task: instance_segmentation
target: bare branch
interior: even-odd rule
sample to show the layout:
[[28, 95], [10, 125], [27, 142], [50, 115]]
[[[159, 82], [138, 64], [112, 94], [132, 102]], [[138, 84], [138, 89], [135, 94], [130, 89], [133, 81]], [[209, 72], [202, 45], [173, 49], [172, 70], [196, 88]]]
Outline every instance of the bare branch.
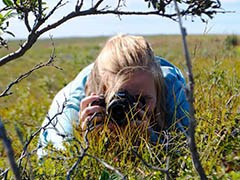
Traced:
[[7, 40], [6, 40], [1, 37], [0, 38], [0, 48], [3, 47], [7, 49], [8, 49], [8, 44]]
[[125, 1], [124, 0], [118, 0], [117, 7], [116, 5], [115, 11], [119, 11], [117, 10], [122, 6], [121, 3], [123, 1], [123, 6], [127, 6], [125, 5]]
[[[18, 158], [17, 162], [22, 161], [22, 159], [26, 157], [27, 156], [29, 156], [35, 154], [39, 148], [35, 148], [35, 149], [30, 152], [31, 153], [26, 153], [21, 155], [20, 158]], [[0, 173], [0, 177], [4, 176], [5, 178], [7, 176], [8, 172], [10, 169], [11, 168], [8, 168], [6, 169]]]
[[176, 11], [177, 11], [180, 29], [182, 36], [183, 48], [186, 61], [188, 69], [188, 75], [189, 83], [187, 89], [187, 95], [188, 101], [190, 105], [190, 122], [188, 132], [189, 132], [188, 141], [194, 166], [196, 169], [201, 179], [203, 180], [207, 179], [205, 172], [201, 164], [198, 153], [197, 148], [195, 141], [195, 133], [196, 121], [194, 115], [194, 104], [193, 106], [194, 100], [194, 94], [193, 96], [194, 90], [194, 80], [192, 70], [192, 66], [190, 56], [188, 50], [186, 38], [187, 35], [186, 30], [183, 26], [182, 24], [180, 12], [177, 4], [176, 0], [174, 0], [175, 6]]
[[[21, 154], [20, 158], [18, 158], [17, 163], [18, 161], [18, 166], [20, 167], [22, 163], [23, 158], [25, 158], [25, 157], [35, 153], [39, 148], [42, 148], [40, 147], [39, 147], [31, 152], [32, 153], [27, 152], [28, 147], [34, 138], [38, 136], [37, 135], [41, 132], [39, 131], [46, 129], [52, 122], [56, 117], [62, 114], [65, 107], [65, 106], [64, 102], [63, 105], [58, 113], [56, 113], [53, 117], [49, 118], [48, 116], [48, 123], [43, 126], [36, 131], [32, 134], [31, 134], [30, 138], [26, 141], [24, 146], [23, 151]], [[2, 176], [6, 176], [9, 170], [9, 168], [8, 168], [6, 169], [4, 170], [6, 171], [1, 172], [0, 177]], [[1, 130], [1, 127], [0, 129]], [[0, 132], [1, 134], [1, 131]]]
[[62, 114], [65, 107], [65, 104], [62, 104], [64, 105], [60, 108], [62, 109], [51, 118], [50, 117], [48, 123], [43, 126], [36, 131], [32, 134], [31, 135], [27, 142], [26, 142], [24, 146], [23, 151], [21, 154], [21, 157], [17, 160], [19, 161], [19, 165], [20, 167], [23, 158], [28, 154], [27, 151], [28, 147], [33, 139], [39, 134], [41, 130], [46, 129], [52, 122], [56, 117]]
[[161, 173], [166, 173], [166, 174], [168, 177], [169, 179], [170, 177], [168, 169], [165, 169], [153, 166], [147, 163], [133, 148], [132, 150], [133, 154], [141, 160], [145, 166], [153, 170], [163, 172]]
[[38, 0], [38, 20], [41, 20], [42, 18], [42, 12], [43, 14], [42, 7], [42, 0]]
[[128, 178], [120, 172], [115, 168], [104, 161], [100, 159], [95, 156], [89, 155], [91, 154], [87, 154], [85, 155], [95, 159], [97, 161], [104, 165], [104, 167], [105, 167], [110, 170], [115, 172], [117, 175], [121, 177], [121, 179], [125, 180]]
[[77, 160], [68, 171], [67, 174], [66, 179], [69, 180], [70, 180], [70, 177], [73, 172], [78, 166], [79, 164], [86, 155], [86, 153], [89, 148], [89, 143], [88, 136], [89, 132], [90, 132], [96, 127], [92, 124], [92, 120], [97, 116], [95, 115], [99, 114], [95, 112], [91, 117], [87, 124], [87, 128], [85, 132], [84, 131], [84, 136], [83, 136], [85, 144], [86, 147], [84, 149], [81, 145], [81, 155], [79, 155]]
[[0, 10], [0, 14], [2, 12], [7, 11], [11, 9], [11, 7], [5, 7], [1, 9]]
[[38, 35], [32, 32], [28, 37], [28, 38], [18, 50], [5, 56], [1, 58], [0, 59], [0, 66], [1, 66], [11, 61], [20, 57], [26, 53], [24, 52], [27, 52], [33, 45], [36, 41], [40, 35], [38, 33]]
[[15, 179], [20, 180], [21, 178], [19, 170], [15, 161], [13, 148], [12, 148], [10, 139], [7, 137], [5, 129], [3, 124], [0, 118], [0, 138], [3, 142], [3, 144], [5, 148], [8, 158], [11, 168], [13, 171], [15, 178]]
[[83, 0], [80, 0], [80, 3], [79, 0], [77, 0], [76, 7], [75, 5], [75, 9], [76, 13], [78, 10], [79, 12], [82, 7], [83, 5]]
[[94, 5], [93, 9], [97, 9], [104, 0], [100, 0]]
[[30, 27], [28, 18], [29, 12], [29, 10], [23, 6], [18, 6], [20, 5], [16, 2], [18, 1], [14, 1], [14, 5], [15, 5], [17, 11], [22, 12], [24, 17], [24, 22], [26, 27], [29, 33], [31, 31], [31, 27]]
[[[86, 144], [86, 147], [81, 149], [83, 150], [82, 151], [81, 156], [80, 154], [77, 160], [68, 171], [67, 174], [66, 179], [68, 180], [72, 179], [70, 177], [75, 169], [77, 168], [79, 164], [86, 155], [86, 153], [89, 147], [89, 144], [88, 137], [87, 137], [89, 132], [91, 131], [90, 128], [89, 124], [88, 123], [87, 130], [85, 132], [84, 136], [84, 140]], [[93, 115], [92, 117], [94, 117]]]
[[36, 66], [27, 72], [21, 75], [15, 80], [9, 84], [5, 90], [0, 94], [0, 98], [6, 96], [10, 95], [13, 93], [9, 92], [10, 90], [13, 86], [29, 76], [30, 75], [35, 71], [41, 68], [46, 66], [50, 66], [53, 65], [53, 62], [56, 56], [55, 55], [55, 48], [53, 48], [52, 53], [48, 61], [44, 63], [37, 64]]
[[[49, 25], [38, 32], [40, 34], [42, 34], [46, 32], [59, 26], [67, 21], [71, 19], [79, 16], [96, 15], [104, 15], [108, 14], [121, 15], [159, 15], [164, 17], [169, 18], [174, 20], [174, 16], [176, 16], [176, 14], [167, 15], [161, 14], [160, 15], [158, 11], [150, 11], [146, 12], [136, 11], [118, 11], [112, 10], [100, 11], [93, 9], [88, 9], [88, 10], [77, 12], [72, 12], [70, 13], [66, 16], [54, 23], [50, 25]], [[1, 65], [1, 58], [0, 60], [0, 67]]]
[[50, 16], [54, 14], [54, 13], [58, 8], [62, 6], [62, 0], [60, 0], [55, 6], [48, 14], [49, 15], [45, 15], [47, 16], [43, 19], [47, 20]]
[[25, 25], [28, 31], [30, 32], [31, 30], [31, 28], [29, 24], [28, 16], [28, 12], [27, 10], [24, 14], [24, 19]]

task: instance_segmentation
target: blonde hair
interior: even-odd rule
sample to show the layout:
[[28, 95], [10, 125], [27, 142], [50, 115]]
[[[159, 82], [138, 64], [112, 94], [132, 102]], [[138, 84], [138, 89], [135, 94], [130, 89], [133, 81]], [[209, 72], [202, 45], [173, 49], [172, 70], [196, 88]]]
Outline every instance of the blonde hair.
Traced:
[[155, 120], [157, 129], [162, 128], [166, 125], [165, 118], [165, 88], [164, 81], [161, 69], [159, 64], [155, 61], [155, 57], [152, 49], [149, 43], [141, 36], [122, 35], [118, 35], [113, 37], [108, 40], [95, 61], [94, 66], [88, 79], [85, 90], [87, 95], [89, 95], [93, 92], [99, 94], [104, 94], [108, 102], [111, 93], [115, 92], [127, 81], [129, 77], [129, 73], [133, 73], [139, 71], [148, 72], [152, 74], [157, 94], [156, 101], [155, 116]]

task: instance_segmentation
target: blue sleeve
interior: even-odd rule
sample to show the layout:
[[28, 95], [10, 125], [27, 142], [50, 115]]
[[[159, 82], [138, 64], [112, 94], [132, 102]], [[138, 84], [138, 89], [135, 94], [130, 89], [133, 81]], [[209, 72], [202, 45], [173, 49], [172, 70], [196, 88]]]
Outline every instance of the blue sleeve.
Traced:
[[167, 94], [166, 99], [166, 103], [167, 117], [166, 115], [167, 121], [167, 126], [169, 127], [173, 125], [175, 125], [177, 129], [182, 130], [180, 131], [185, 131], [184, 127], [185, 128], [188, 127], [189, 123], [189, 118], [188, 114], [189, 110], [189, 104], [186, 97], [185, 90], [185, 84], [174, 76], [175, 75], [169, 74], [165, 77], [165, 78]]
[[[56, 149], [62, 149], [63, 147], [62, 143], [64, 139], [64, 137], [71, 136], [73, 131], [73, 124], [74, 122], [78, 123], [78, 114], [80, 110], [80, 102], [85, 96], [85, 85], [88, 77], [91, 71], [93, 65], [91, 64], [81, 71], [73, 81], [71, 82], [57, 93], [53, 100], [47, 115], [42, 123], [42, 127], [44, 127], [40, 133], [39, 141], [38, 145], [39, 147], [45, 147], [48, 143], [52, 143]], [[38, 149], [38, 155], [40, 156], [44, 154], [42, 148]], [[49, 121], [51, 118], [51, 122]]]
[[[187, 128], [189, 125], [189, 104], [187, 100], [185, 89], [186, 89], [186, 84], [185, 79], [180, 70], [172, 64], [166, 60], [160, 57], [156, 56], [155, 61], [160, 65], [163, 75], [166, 88], [166, 117], [167, 125], [166, 129], [170, 128], [171, 127], [175, 127], [182, 132], [187, 136]], [[158, 135], [154, 132], [155, 131], [150, 130], [150, 140], [152, 143], [156, 143], [159, 139]], [[160, 143], [161, 142], [165, 139], [160, 139]]]
[[176, 67], [167, 61], [161, 58], [157, 57], [156, 59], [159, 61], [163, 74], [165, 82], [166, 88], [166, 107], [167, 113], [166, 117], [167, 123], [168, 128], [174, 125], [181, 131], [185, 132], [189, 124], [189, 104], [187, 100], [185, 89], [186, 89], [186, 83], [184, 78], [180, 70]]

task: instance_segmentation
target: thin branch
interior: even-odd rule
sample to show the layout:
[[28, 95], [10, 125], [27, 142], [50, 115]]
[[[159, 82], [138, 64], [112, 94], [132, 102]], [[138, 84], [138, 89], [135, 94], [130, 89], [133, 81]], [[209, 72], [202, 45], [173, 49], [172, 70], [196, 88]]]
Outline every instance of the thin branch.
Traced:
[[167, 179], [171, 179], [168, 169], [165, 169], [153, 166], [147, 163], [134, 149], [131, 149], [134, 155], [140, 159], [144, 165], [150, 169], [157, 171], [159, 171], [166, 174], [167, 175]]
[[104, 0], [100, 0], [94, 5], [93, 9], [97, 9]]
[[12, 148], [10, 139], [7, 137], [5, 129], [3, 124], [0, 118], [0, 138], [3, 142], [3, 144], [5, 148], [7, 154], [11, 169], [12, 169], [15, 177], [15, 179], [20, 180], [21, 178], [19, 170], [17, 165], [15, 161], [13, 148]]
[[119, 176], [121, 177], [121, 179], [125, 180], [128, 178], [120, 172], [115, 168], [104, 161], [100, 159], [95, 156], [89, 154], [85, 154], [85, 155], [95, 159], [97, 161], [104, 165], [104, 167], [105, 167], [110, 170], [114, 172]]
[[26, 53], [33, 45], [37, 40], [40, 35], [41, 34], [35, 34], [35, 32], [31, 32], [28, 37], [26, 41], [21, 45], [19, 49], [14, 52], [7, 55], [1, 58], [0, 59], [0, 66], [1, 66], [11, 61], [20, 57]]
[[196, 169], [199, 175], [202, 180], [206, 180], [207, 178], [204, 170], [201, 164], [199, 157], [195, 140], [195, 133], [196, 121], [194, 115], [194, 104], [193, 106], [194, 100], [194, 94], [193, 96], [194, 90], [194, 80], [192, 70], [192, 66], [190, 56], [188, 50], [186, 38], [187, 35], [186, 30], [183, 26], [182, 24], [180, 12], [177, 4], [176, 0], [174, 0], [175, 8], [177, 12], [178, 16], [179, 24], [182, 36], [183, 48], [186, 61], [188, 69], [188, 73], [189, 85], [187, 91], [188, 91], [187, 94], [188, 101], [190, 105], [190, 122], [188, 132], [189, 132], [188, 141], [194, 166]]
[[21, 6], [18, 6], [20, 5], [16, 2], [18, 1], [14, 1], [15, 8], [16, 10], [19, 14], [22, 13], [23, 13], [24, 18], [24, 22], [26, 27], [28, 31], [28, 32], [32, 32], [31, 31], [32, 28], [30, 26], [28, 16], [29, 18], [28, 14], [29, 15], [30, 10], [23, 6], [22, 1], [21, 2]]
[[76, 7], [75, 5], [75, 10], [76, 12], [80, 11], [81, 7], [82, 9], [83, 4], [83, 0], [81, 0], [79, 3], [79, 0], [77, 0]]
[[[116, 8], [113, 10], [117, 11], [123, 6], [125, 6], [126, 8], [125, 0], [118, 0], [118, 2]], [[122, 1], [122, 6], [121, 4]]]
[[86, 144], [86, 147], [82, 149], [82, 151], [81, 156], [80, 154], [77, 160], [68, 171], [67, 174], [66, 179], [68, 180], [72, 179], [70, 177], [75, 169], [77, 168], [79, 164], [86, 155], [86, 153], [89, 147], [89, 145], [88, 136], [87, 138], [89, 131], [90, 133], [90, 126], [88, 125], [84, 135], [84, 140]]
[[10, 91], [9, 93], [10, 90], [13, 86], [29, 76], [30, 75], [35, 71], [43, 67], [52, 65], [54, 64], [52, 64], [56, 56], [55, 55], [55, 48], [53, 48], [52, 53], [48, 61], [47, 62], [38, 64], [33, 68], [27, 72], [21, 75], [7, 86], [7, 88], [0, 94], [0, 98], [6, 96], [13, 94]]
[[[25, 144], [23, 150], [22, 154], [21, 152], [21, 157], [25, 157], [27, 153], [26, 154], [28, 147], [33, 139], [41, 132], [39, 131], [46, 129], [52, 122], [56, 117], [62, 114], [65, 107], [65, 106], [64, 102], [63, 105], [60, 111], [53, 116], [54, 117], [47, 119], [49, 120], [48, 123], [43, 126], [33, 133]], [[21, 164], [22, 158], [17, 159], [19, 160], [19, 167]]]
[[[17, 163], [18, 161], [18, 165], [20, 168], [23, 158], [24, 158], [30, 154], [31, 154], [35, 153], [38, 149], [38, 148], [42, 148], [40, 147], [39, 147], [31, 152], [32, 153], [28, 153], [27, 151], [28, 147], [34, 138], [38, 136], [37, 135], [41, 132], [39, 131], [46, 129], [52, 122], [56, 117], [62, 114], [65, 107], [65, 105], [63, 102], [63, 107], [62, 105], [61, 110], [52, 117], [48, 117], [48, 123], [47, 123], [32, 134], [31, 134], [30, 138], [26, 142], [24, 146], [23, 151], [21, 154], [20, 158], [18, 158]], [[1, 172], [0, 177], [5, 175], [6, 176], [7, 172], [8, 174], [9, 168], [8, 168], [6, 169], [4, 170], [6, 171]]]
[[55, 6], [48, 14], [49, 15], [45, 15], [47, 16], [43, 19], [47, 20], [50, 16], [54, 14], [54, 13], [58, 8], [62, 6], [62, 1], [64, 0], [60, 0]]
[[[146, 12], [136, 11], [117, 11], [113, 10], [99, 11], [95, 9], [88, 9], [88, 10], [77, 12], [74, 11], [65, 16], [61, 19], [53, 23], [38, 31], [38, 34], [42, 34], [46, 32], [59, 26], [69, 20], [75, 18], [79, 16], [102, 15], [112, 14], [117, 15], [156, 15], [165, 17], [174, 20], [174, 16], [176, 16], [176, 14], [172, 14], [168, 15], [166, 14], [162, 14], [157, 11], [150, 11]], [[0, 60], [0, 67], [1, 65], [1, 58]]]
[[43, 14], [42, 7], [42, 0], [38, 0], [38, 15], [37, 19], [40, 20], [42, 19], [42, 12]]
[[87, 124], [87, 128], [85, 132], [84, 131], [84, 136], [83, 136], [86, 147], [84, 149], [81, 145], [81, 151], [82, 149], [81, 155], [79, 155], [77, 160], [68, 171], [67, 174], [66, 179], [68, 180], [72, 179], [70, 177], [75, 169], [76, 169], [82, 160], [86, 155], [86, 153], [89, 148], [89, 144], [88, 135], [95, 127], [92, 122], [92, 121], [96, 116], [98, 113], [95, 112], [91, 117], [88, 122]]
[[0, 13], [6, 11], [11, 10], [9, 9], [13, 9], [10, 7], [5, 7], [1, 9], [0, 8]]
[[28, 16], [28, 12], [27, 9], [24, 13], [24, 19], [25, 25], [29, 33], [31, 30], [31, 28], [29, 24]]
[[[18, 162], [24, 158], [29, 155], [32, 155], [36, 153], [39, 148], [35, 148], [35, 149], [30, 152], [31, 153], [26, 153], [20, 156], [21, 157], [17, 159], [19, 160], [15, 161]], [[5, 178], [7, 176], [8, 172], [10, 169], [11, 168], [8, 168], [6, 169], [0, 173], [0, 177], [4, 176]]]

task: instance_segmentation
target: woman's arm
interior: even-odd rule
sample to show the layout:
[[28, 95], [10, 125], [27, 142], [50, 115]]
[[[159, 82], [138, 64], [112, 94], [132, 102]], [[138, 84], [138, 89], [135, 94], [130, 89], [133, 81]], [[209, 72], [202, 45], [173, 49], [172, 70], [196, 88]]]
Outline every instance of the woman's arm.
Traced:
[[38, 146], [39, 147], [38, 154], [39, 156], [43, 155], [43, 151], [42, 147], [45, 147], [48, 143], [52, 143], [55, 148], [59, 149], [64, 148], [62, 144], [64, 140], [72, 135], [73, 129], [73, 123], [78, 123], [79, 120], [78, 115], [80, 108], [80, 102], [85, 96], [85, 84], [92, 68], [92, 64], [82, 70], [75, 79], [57, 93], [52, 102], [47, 115], [44, 120], [42, 124], [42, 129], [40, 133], [39, 141]]

